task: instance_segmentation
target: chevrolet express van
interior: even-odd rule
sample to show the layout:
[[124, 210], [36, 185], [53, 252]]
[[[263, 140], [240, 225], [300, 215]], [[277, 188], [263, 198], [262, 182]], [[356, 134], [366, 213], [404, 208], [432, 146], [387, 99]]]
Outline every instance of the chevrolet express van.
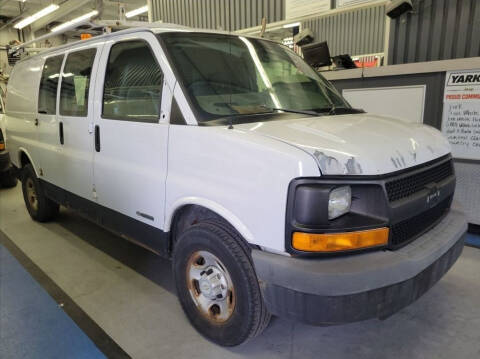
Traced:
[[455, 176], [449, 144], [435, 128], [370, 114], [351, 107], [331, 85], [288, 48], [265, 39], [163, 25], [159, 28], [130, 29], [51, 49], [16, 63], [10, 78], [7, 99], [7, 137], [13, 164], [19, 169], [26, 207], [34, 221], [52, 220], [61, 205], [78, 210], [83, 216], [159, 254], [171, 258], [179, 300], [190, 322], [202, 335], [223, 346], [237, 345], [263, 332], [272, 314], [317, 325], [330, 325], [389, 316], [417, 299], [446, 273], [461, 254], [467, 226], [463, 215], [451, 206], [455, 187]]

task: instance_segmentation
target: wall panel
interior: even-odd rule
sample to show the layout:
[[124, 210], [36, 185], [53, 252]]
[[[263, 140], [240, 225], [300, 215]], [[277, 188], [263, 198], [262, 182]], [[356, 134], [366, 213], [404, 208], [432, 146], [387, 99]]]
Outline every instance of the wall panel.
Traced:
[[152, 0], [152, 17], [153, 21], [160, 21], [194, 27], [214, 29], [220, 29], [228, 31], [233, 31], [249, 27], [257, 26], [261, 24], [261, 19], [265, 16], [268, 22], [274, 22], [284, 20], [285, 16], [285, 5], [284, 0]]
[[480, 0], [416, 0], [414, 4], [414, 11], [391, 21], [389, 44], [389, 64], [396, 64], [440, 60], [480, 56]]
[[377, 6], [355, 9], [335, 14], [328, 15], [306, 20], [302, 22], [302, 28], [310, 28], [314, 34], [315, 42], [327, 41], [332, 56], [343, 54], [358, 55], [383, 52], [384, 46], [385, 20], [385, 7], [382, 5]]

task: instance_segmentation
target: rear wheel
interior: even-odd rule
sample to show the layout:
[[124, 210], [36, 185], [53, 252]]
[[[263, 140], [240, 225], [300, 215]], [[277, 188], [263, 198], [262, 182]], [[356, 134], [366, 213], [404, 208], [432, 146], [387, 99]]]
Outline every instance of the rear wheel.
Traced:
[[267, 327], [270, 317], [263, 301], [257, 278], [248, 252], [240, 237], [230, 229], [220, 223], [212, 222], [205, 222], [194, 225], [181, 234], [175, 248], [173, 259], [173, 266], [177, 291], [181, 305], [191, 323], [203, 336], [223, 346], [233, 346], [238, 345], [259, 334]]
[[59, 210], [59, 205], [46, 197], [39, 181], [32, 166], [29, 164], [23, 168], [22, 181], [22, 188], [24, 200], [28, 211], [33, 220], [41, 222], [49, 221], [55, 217]]

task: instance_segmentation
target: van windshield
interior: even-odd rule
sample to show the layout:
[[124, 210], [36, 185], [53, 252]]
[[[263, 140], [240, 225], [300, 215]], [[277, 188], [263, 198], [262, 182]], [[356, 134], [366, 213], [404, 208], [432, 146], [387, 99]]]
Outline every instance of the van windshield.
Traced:
[[180, 82], [196, 111], [198, 121], [203, 122], [230, 117], [240, 120], [243, 115], [270, 113], [277, 111], [276, 109], [288, 109], [293, 112], [332, 113], [331, 108], [349, 110], [350, 106], [338, 93], [333, 86], [314, 70], [300, 57], [286, 47], [271, 41], [246, 37], [220, 34], [171, 32], [159, 35], [164, 42]]

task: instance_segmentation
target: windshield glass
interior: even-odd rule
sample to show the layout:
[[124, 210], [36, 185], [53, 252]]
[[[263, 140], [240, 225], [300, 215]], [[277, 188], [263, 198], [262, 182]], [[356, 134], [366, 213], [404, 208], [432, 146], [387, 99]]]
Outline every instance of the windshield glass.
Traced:
[[297, 55], [286, 47], [271, 41], [230, 35], [198, 33], [165, 33], [160, 36], [164, 41], [180, 81], [187, 92], [201, 122], [212, 120], [223, 117], [273, 112], [275, 108], [302, 111], [328, 112], [332, 108], [351, 108], [333, 87]]

